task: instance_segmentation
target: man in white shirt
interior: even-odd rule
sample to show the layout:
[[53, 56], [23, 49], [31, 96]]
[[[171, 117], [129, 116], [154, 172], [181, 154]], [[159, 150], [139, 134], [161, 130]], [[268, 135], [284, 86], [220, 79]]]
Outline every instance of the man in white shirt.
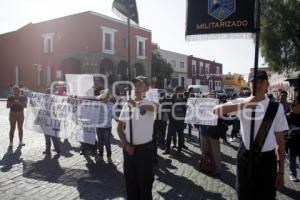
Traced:
[[[154, 180], [153, 167], [153, 153], [152, 138], [154, 121], [156, 117], [156, 113], [158, 109], [158, 104], [144, 99], [145, 94], [149, 87], [147, 78], [143, 76], [138, 76], [133, 81], [135, 88], [135, 99], [129, 101], [124, 105], [120, 115], [117, 130], [120, 139], [123, 146], [124, 164], [124, 173], [127, 190], [127, 200], [152, 200], [152, 185]], [[130, 117], [132, 122], [132, 137], [130, 133]]]
[[[282, 105], [277, 105], [278, 109], [274, 111], [275, 117], [269, 129], [264, 143], [259, 153], [253, 153], [253, 163], [250, 162], [250, 138], [252, 113], [252, 109], [255, 109], [254, 132], [254, 142], [258, 133], [270, 101], [265, 95], [266, 92], [269, 85], [267, 72], [258, 70], [257, 77], [256, 95], [243, 99], [241, 103], [233, 104], [225, 104], [218, 106], [213, 111], [220, 116], [222, 116], [227, 113], [236, 112], [241, 122], [241, 131], [242, 141], [237, 158], [237, 187], [238, 197], [240, 200], [249, 199], [275, 199], [276, 195], [276, 188], [284, 185], [284, 131], [288, 130], [288, 126]], [[253, 91], [253, 76], [250, 80], [250, 87]]]

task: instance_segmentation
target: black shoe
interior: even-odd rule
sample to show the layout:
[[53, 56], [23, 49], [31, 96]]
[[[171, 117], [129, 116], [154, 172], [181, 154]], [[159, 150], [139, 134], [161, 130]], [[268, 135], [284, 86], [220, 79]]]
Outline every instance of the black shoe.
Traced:
[[178, 148], [176, 147], [178, 146], [174, 145], [170, 148]]
[[185, 145], [183, 145], [182, 148], [188, 150], [188, 147]]

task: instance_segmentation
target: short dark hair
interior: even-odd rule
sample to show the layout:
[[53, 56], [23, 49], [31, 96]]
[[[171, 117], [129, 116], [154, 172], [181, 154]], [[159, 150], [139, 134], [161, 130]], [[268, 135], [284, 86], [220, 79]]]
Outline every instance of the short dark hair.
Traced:
[[280, 95], [286, 95], [286, 97], [288, 93], [284, 90], [283, 89], [280, 93]]

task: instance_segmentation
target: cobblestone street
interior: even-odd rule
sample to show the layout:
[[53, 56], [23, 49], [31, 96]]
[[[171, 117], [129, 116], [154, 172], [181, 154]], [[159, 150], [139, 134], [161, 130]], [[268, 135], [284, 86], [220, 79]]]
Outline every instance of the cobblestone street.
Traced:
[[[16, 130], [13, 151], [8, 151], [8, 138], [9, 134], [8, 111], [5, 107], [6, 101], [0, 101], [0, 200], [17, 199], [26, 199], [30, 200], [39, 199], [63, 200], [80, 199], [90, 200], [115, 199], [125, 199], [126, 192], [123, 174], [123, 159], [121, 146], [115, 128], [113, 128], [112, 153], [113, 164], [108, 164], [105, 157], [104, 162], [96, 163], [94, 157], [86, 158], [79, 154], [79, 143], [70, 140], [71, 146], [67, 143], [63, 143], [63, 150], [61, 158], [56, 157], [54, 151], [51, 158], [45, 158], [43, 154], [45, 144], [43, 135], [25, 130], [24, 135], [24, 141], [26, 146], [18, 149], [18, 134]], [[206, 175], [199, 171], [199, 158], [201, 153], [198, 142], [198, 133], [194, 130], [192, 139], [185, 141], [189, 149], [184, 151], [184, 154], [178, 158], [174, 155], [163, 155], [160, 149], [159, 154], [158, 165], [155, 169], [155, 181], [153, 187], [153, 195], [154, 199], [166, 199], [171, 200], [182, 199], [186, 200], [193, 199], [197, 200], [204, 199], [210, 199], [214, 200], [223, 199], [236, 199], [235, 182], [235, 170], [236, 152], [238, 144], [237, 142], [227, 145], [221, 144], [222, 173], [220, 178], [214, 178]], [[293, 183], [288, 178], [288, 167], [286, 161], [285, 176], [285, 187], [280, 190], [277, 195], [278, 199], [300, 199], [300, 183]]]

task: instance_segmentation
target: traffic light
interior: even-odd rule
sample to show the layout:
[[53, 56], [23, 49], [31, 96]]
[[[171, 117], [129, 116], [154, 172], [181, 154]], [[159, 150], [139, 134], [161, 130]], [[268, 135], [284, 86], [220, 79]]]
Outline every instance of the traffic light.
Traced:
[[41, 72], [43, 68], [41, 64], [38, 64], [37, 67], [37, 71], [40, 72]]
[[34, 71], [37, 71], [37, 64], [33, 64], [33, 66], [32, 66]]

